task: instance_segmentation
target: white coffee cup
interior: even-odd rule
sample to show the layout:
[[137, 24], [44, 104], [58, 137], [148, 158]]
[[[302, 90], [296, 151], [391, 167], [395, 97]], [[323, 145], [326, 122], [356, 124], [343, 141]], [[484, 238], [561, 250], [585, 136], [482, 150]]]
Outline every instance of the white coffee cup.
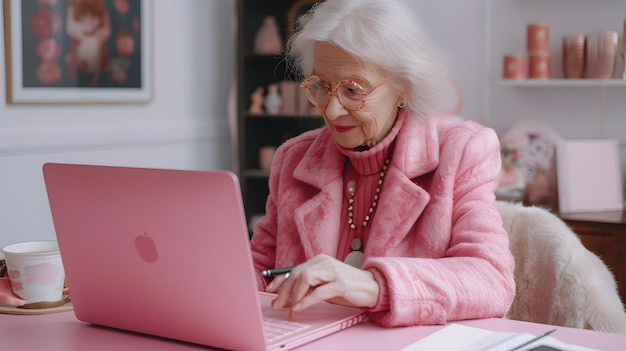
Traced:
[[2, 248], [2, 252], [5, 256], [6, 264], [13, 292], [21, 298], [28, 301], [28, 303], [43, 302], [56, 302], [62, 300], [65, 278], [65, 274], [57, 241], [32, 241], [30, 242], [24, 242], [8, 245]]

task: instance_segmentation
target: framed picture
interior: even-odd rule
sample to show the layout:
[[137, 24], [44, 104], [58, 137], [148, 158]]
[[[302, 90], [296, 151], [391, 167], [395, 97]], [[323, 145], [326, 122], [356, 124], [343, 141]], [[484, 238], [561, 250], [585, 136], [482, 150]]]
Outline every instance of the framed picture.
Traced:
[[287, 16], [288, 32], [288, 36], [290, 36], [296, 32], [304, 24], [302, 20], [303, 20], [304, 16], [310, 9], [314, 7], [317, 2], [321, 2], [324, 0], [297, 0], [291, 7], [288, 12]]
[[151, 0], [3, 0], [4, 10], [7, 100], [8, 104], [119, 103], [144, 103], [150, 101], [152, 94]]

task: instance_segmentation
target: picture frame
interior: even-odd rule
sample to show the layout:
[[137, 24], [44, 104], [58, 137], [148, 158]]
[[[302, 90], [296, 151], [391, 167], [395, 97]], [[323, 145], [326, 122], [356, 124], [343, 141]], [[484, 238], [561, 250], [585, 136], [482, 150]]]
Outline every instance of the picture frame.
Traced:
[[119, 103], [146, 103], [152, 100], [152, 0], [90, 0], [88, 5], [84, 0], [3, 0], [6, 68], [6, 104], [96, 104]]
[[304, 15], [319, 2], [323, 2], [323, 0], [298, 0], [291, 6], [287, 14], [287, 35], [290, 36], [296, 32], [297, 32], [301, 24], [301, 21]]
[[564, 214], [586, 212], [624, 211], [624, 202], [622, 186], [622, 180], [619, 139], [564, 139], [557, 144], [556, 156], [558, 197], [558, 212]]

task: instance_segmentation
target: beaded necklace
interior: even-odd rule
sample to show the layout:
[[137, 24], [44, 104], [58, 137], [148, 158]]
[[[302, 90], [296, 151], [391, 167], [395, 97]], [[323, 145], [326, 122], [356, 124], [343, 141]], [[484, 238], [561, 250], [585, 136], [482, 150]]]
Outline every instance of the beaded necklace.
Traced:
[[[362, 227], [366, 227], [368, 224], [377, 206], [378, 201], [380, 197], [382, 187], [387, 169], [391, 161], [392, 153], [390, 152], [379, 174], [379, 178], [377, 182], [377, 186], [375, 190], [372, 203], [366, 215], [361, 223]], [[360, 237], [356, 237], [351, 240], [350, 246], [352, 250], [345, 258], [344, 262], [359, 268], [363, 258], [362, 245], [362, 241]], [[353, 231], [357, 229], [355, 222], [353, 213], [355, 200], [354, 199], [356, 192], [356, 183], [354, 180], [350, 180], [347, 184], [347, 189], [350, 195], [348, 202], [348, 222], [350, 230]]]

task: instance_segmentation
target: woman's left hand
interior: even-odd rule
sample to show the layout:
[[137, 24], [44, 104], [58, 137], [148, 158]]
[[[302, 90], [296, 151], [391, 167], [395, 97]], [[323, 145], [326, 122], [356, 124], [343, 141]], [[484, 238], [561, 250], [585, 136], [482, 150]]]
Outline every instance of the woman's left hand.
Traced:
[[355, 307], [374, 307], [378, 301], [379, 287], [371, 272], [355, 268], [327, 255], [319, 255], [294, 268], [288, 276], [284, 275], [275, 277], [273, 281], [267, 286], [267, 292], [277, 292], [278, 296], [272, 303], [272, 308], [277, 309], [291, 306], [292, 313], [301, 311], [319, 302], [326, 301], [338, 304]]

